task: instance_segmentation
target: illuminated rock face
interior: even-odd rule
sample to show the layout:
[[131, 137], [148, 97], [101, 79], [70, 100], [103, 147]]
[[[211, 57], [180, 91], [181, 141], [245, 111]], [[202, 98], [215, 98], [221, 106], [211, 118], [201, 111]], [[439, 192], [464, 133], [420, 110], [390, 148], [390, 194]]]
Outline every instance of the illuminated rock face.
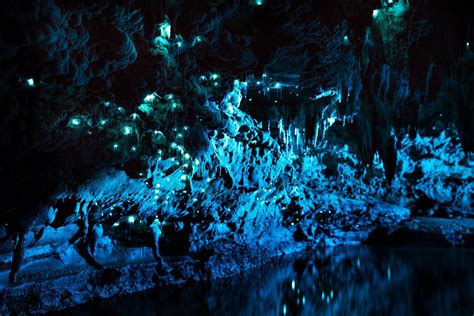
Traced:
[[[135, 263], [158, 264], [156, 273], [147, 265], [136, 289], [148, 288], [152, 279], [168, 278], [167, 256], [184, 256], [182, 279], [204, 279], [249, 268], [236, 268], [246, 256], [266, 258], [307, 248], [362, 243], [375, 231], [414, 230], [420, 216], [464, 219], [473, 215], [472, 98], [472, 52], [464, 32], [433, 33], [424, 17], [444, 15], [404, 1], [309, 1], [305, 3], [258, 1], [227, 2], [166, 1], [122, 6], [110, 3], [87, 5], [48, 0], [35, 3], [26, 9], [18, 3], [2, 14], [2, 19], [17, 28], [2, 37], [0, 98], [3, 102], [0, 130], [2, 201], [0, 220], [1, 258], [4, 263], [0, 283], [6, 289], [8, 276], [15, 287], [31, 287], [30, 279], [45, 260], [53, 278], [83, 270], [100, 283], [121, 278], [108, 268], [119, 266], [123, 274], [122, 285], [135, 276], [129, 267]], [[434, 220], [425, 227], [450, 244], [468, 243], [464, 227], [452, 230], [445, 222]], [[432, 44], [447, 36], [458, 49], [449, 52], [431, 47], [420, 53], [418, 43], [423, 40]], [[236, 248], [236, 262], [214, 268], [219, 256]], [[87, 292], [87, 283], [79, 283], [80, 293]], [[94, 297], [89, 293], [77, 302]], [[464, 29], [462, 22], [454, 30]]]

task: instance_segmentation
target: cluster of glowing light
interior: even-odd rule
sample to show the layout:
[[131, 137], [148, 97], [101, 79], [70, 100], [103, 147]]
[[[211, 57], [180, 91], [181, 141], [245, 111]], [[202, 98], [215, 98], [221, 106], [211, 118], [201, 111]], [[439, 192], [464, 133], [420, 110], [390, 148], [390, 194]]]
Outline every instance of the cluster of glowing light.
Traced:
[[377, 18], [379, 14], [379, 10], [378, 9], [374, 9], [372, 14], [373, 18]]
[[129, 216], [128, 219], [128, 223], [133, 224], [135, 221], [135, 217], [133, 216]]

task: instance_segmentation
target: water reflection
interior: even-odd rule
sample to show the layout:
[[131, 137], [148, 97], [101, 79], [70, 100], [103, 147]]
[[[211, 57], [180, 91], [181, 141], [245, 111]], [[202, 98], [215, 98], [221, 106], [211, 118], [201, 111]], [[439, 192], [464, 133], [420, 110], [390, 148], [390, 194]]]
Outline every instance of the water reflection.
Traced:
[[159, 289], [135, 295], [115, 298], [105, 301], [91, 303], [69, 310], [66, 314], [106, 314], [121, 315], [130, 314], [199, 315], [203, 314], [228, 315], [416, 315], [472, 315], [474, 311], [474, 254], [473, 250], [453, 249], [437, 249], [342, 247], [295, 256], [270, 267], [266, 267], [242, 277], [206, 285], [196, 284], [178, 288]]

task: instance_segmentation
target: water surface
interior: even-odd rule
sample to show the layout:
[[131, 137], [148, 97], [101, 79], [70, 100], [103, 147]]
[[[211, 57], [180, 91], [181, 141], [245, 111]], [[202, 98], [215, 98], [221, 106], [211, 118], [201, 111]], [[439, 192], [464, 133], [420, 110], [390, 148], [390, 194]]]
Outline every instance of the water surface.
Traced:
[[69, 315], [99, 314], [106, 315], [297, 315], [474, 315], [474, 251], [467, 249], [372, 248], [363, 247], [341, 247], [304, 254], [298, 254], [239, 277], [209, 284], [192, 284], [182, 287], [168, 287], [137, 294], [88, 303], [65, 311]]

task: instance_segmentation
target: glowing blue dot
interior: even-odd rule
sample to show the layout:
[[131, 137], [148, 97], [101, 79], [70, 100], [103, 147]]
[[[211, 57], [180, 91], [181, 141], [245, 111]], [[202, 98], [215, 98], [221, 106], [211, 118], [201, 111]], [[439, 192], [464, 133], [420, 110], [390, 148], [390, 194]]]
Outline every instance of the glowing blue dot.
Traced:
[[133, 145], [131, 149], [134, 153], [136, 151], [136, 147], [134, 146]]
[[101, 125], [105, 125], [106, 124], [106, 120], [101, 120], [100, 123]]
[[80, 121], [80, 120], [76, 118], [72, 118], [74, 119], [70, 119], [72, 120], [70, 121], [71, 125], [75, 126], [79, 126], [81, 122]]
[[215, 73], [211, 75], [211, 79], [213, 80], [217, 80], [219, 77], [219, 75]]
[[132, 224], [136, 221], [135, 220], [134, 216], [129, 216], [128, 218], [128, 222]]
[[160, 29], [161, 37], [170, 39], [169, 38], [171, 37], [171, 24], [170, 26], [169, 22], [163, 22], [162, 24], [161, 22]]
[[113, 147], [115, 149], [119, 148], [118, 147], [118, 144], [114, 144]]
[[144, 99], [145, 102], [149, 102], [153, 101], [156, 97], [156, 95], [154, 94], [149, 94], [151, 95], [147, 95]]
[[35, 83], [34, 85], [34, 79], [31, 78], [26, 80], [28, 85], [31, 87], [34, 87]]
[[128, 126], [125, 126], [123, 130], [124, 135], [130, 135], [132, 132], [132, 128]]
[[376, 18], [379, 14], [379, 10], [375, 9], [377, 10], [373, 10], [373, 17]]
[[292, 280], [291, 286], [293, 291], [294, 289], [295, 291], [295, 280]]
[[279, 83], [277, 83], [273, 86], [277, 89], [281, 88], [281, 84]]

